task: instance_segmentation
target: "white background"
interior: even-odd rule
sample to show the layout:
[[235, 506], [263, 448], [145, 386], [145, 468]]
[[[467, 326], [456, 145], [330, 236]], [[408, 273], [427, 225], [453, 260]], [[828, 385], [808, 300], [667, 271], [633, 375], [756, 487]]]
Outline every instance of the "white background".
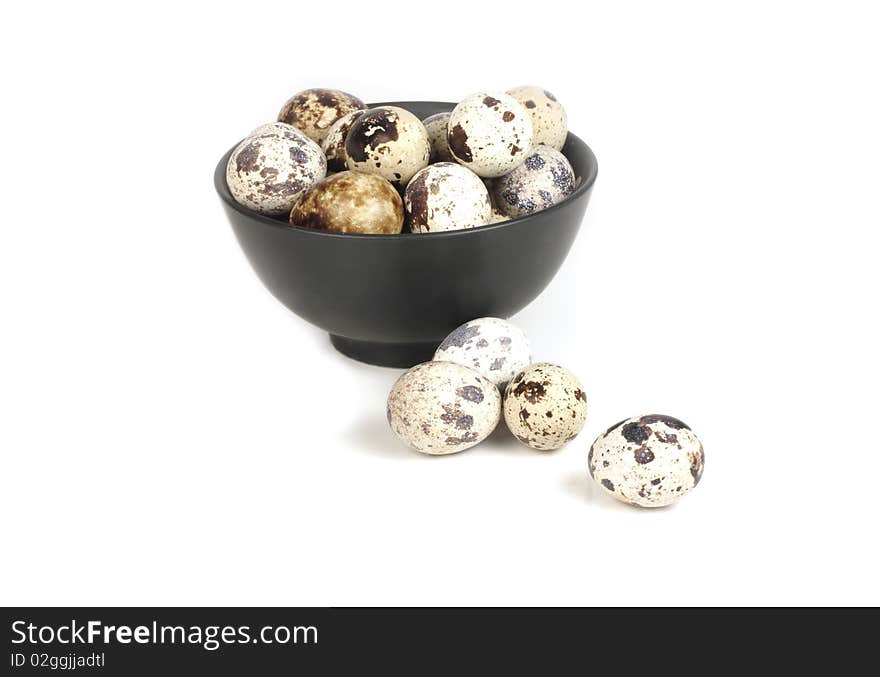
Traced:
[[[0, 252], [0, 479], [0, 602], [21, 604], [879, 604], [876, 495], [880, 480], [877, 347], [880, 153], [877, 19], [867, 2], [605, 3], [571, 13], [572, 3], [476, 3], [255, 3], [130, 7], [68, 3], [3, 11], [0, 40], [4, 83]], [[531, 335], [538, 358], [563, 364], [579, 375], [590, 398], [583, 435], [556, 454], [530, 451], [501, 430], [481, 446], [452, 457], [428, 458], [406, 449], [385, 426], [385, 396], [401, 371], [365, 366], [336, 355], [324, 334], [287, 311], [261, 287], [234, 240], [212, 186], [213, 165], [240, 136], [273, 117], [288, 95], [310, 86], [338, 87], [370, 100], [456, 100], [471, 92], [534, 83], [553, 91], [568, 109], [570, 127], [595, 149], [600, 168], [591, 206], [573, 251], [547, 292], [514, 319]], [[595, 487], [585, 472], [585, 453], [595, 435], [623, 417], [651, 411], [687, 420], [704, 442], [707, 458], [703, 483], [676, 507], [648, 512], [616, 503]]]

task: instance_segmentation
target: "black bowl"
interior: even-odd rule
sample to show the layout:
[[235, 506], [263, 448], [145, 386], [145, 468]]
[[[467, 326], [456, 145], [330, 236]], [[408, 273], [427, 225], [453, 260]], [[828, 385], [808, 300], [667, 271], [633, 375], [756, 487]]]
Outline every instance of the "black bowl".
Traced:
[[[482, 316], [509, 317], [526, 306], [544, 290], [565, 259], [581, 224], [597, 174], [597, 160], [588, 146], [570, 132], [563, 150], [580, 181], [574, 193], [559, 204], [529, 216], [467, 230], [424, 234], [378, 235], [344, 234], [300, 228], [253, 212], [235, 202], [226, 184], [225, 169], [232, 149], [222, 157], [215, 171], [215, 185], [237, 238], [259, 279], [278, 300], [305, 320], [329, 332], [335, 348], [346, 355], [376, 365], [406, 367], [430, 359], [437, 345], [452, 329], [469, 320]], [[420, 118], [452, 109], [455, 104], [440, 102], [389, 102], [412, 112]]]

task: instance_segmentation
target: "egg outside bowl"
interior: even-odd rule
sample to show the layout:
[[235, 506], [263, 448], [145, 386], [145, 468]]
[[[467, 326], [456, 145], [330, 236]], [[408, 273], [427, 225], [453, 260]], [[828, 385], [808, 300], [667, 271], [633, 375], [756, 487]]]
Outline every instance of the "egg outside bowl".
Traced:
[[[597, 174], [597, 160], [588, 146], [574, 134], [569, 133], [563, 150], [580, 182], [572, 195], [548, 209], [509, 221], [465, 230], [423, 234], [379, 235], [343, 234], [291, 226], [285, 221], [257, 214], [235, 202], [226, 184], [225, 170], [232, 148], [221, 158], [214, 173], [215, 186], [238, 241], [259, 279], [281, 303], [305, 320], [330, 333], [331, 342], [338, 351], [357, 360], [382, 366], [407, 367], [431, 359], [437, 345], [452, 329], [469, 320], [485, 316], [508, 318], [532, 302], [547, 286], [563, 263], [579, 230]], [[435, 113], [452, 110], [453, 102], [390, 102], [386, 104], [408, 109], [421, 119]]]

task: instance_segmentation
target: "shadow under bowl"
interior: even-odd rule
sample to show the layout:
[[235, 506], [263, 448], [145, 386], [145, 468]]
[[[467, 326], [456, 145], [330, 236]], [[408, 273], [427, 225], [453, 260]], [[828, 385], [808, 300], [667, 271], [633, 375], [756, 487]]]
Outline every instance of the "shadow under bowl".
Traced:
[[[474, 318], [489, 316], [507, 318], [524, 308], [544, 290], [563, 263], [579, 230], [597, 174], [597, 160], [588, 146], [574, 134], [569, 133], [563, 150], [580, 182], [573, 194], [560, 203], [542, 211], [505, 222], [470, 229], [426, 234], [372, 235], [334, 233], [303, 228], [249, 210], [234, 200], [226, 183], [225, 170], [232, 148], [220, 160], [215, 171], [214, 183], [238, 241], [257, 276], [281, 303], [305, 320], [330, 333], [331, 342], [338, 351], [357, 360], [382, 366], [407, 367], [430, 359], [440, 341], [454, 328]], [[436, 113], [452, 110], [453, 102], [388, 102], [408, 110], [421, 119]]]

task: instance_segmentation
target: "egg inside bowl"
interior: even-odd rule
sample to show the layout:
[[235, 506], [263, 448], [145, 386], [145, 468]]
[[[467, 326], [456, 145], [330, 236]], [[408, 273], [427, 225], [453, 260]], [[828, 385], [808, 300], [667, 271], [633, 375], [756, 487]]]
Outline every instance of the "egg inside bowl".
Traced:
[[[254, 213], [234, 200], [226, 183], [226, 166], [233, 147], [219, 160], [214, 177], [215, 187], [237, 239], [257, 276], [275, 297], [298, 316], [329, 333], [333, 347], [349, 357], [380, 366], [408, 367], [431, 358], [439, 342], [454, 328], [471, 319], [488, 316], [507, 318], [528, 305], [545, 289], [562, 264], [578, 232], [597, 174], [597, 160], [588, 146], [570, 131], [562, 151], [571, 164], [578, 182], [574, 192], [556, 205], [523, 217], [469, 229], [420, 234], [378, 235], [337, 233], [293, 226], [284, 219]], [[422, 119], [454, 108], [454, 102], [388, 102], [369, 106], [398, 105]]]

